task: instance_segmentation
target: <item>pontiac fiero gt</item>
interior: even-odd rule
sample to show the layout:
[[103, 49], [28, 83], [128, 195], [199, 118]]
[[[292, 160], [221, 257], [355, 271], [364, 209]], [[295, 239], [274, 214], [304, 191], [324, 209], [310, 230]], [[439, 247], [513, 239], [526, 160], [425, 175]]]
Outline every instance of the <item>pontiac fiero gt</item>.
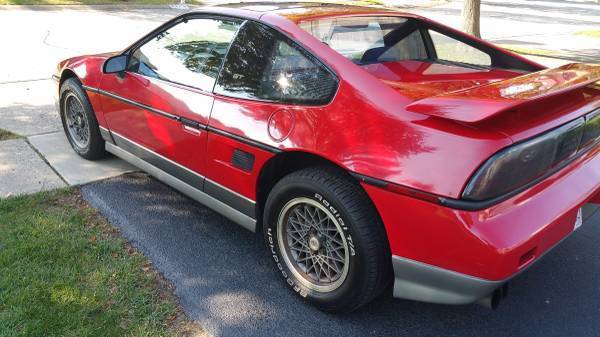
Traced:
[[600, 200], [600, 66], [574, 63], [551, 70], [522, 57], [428, 19], [415, 15], [382, 9], [305, 3], [270, 4], [207, 8], [174, 18], [120, 52], [76, 57], [60, 62], [55, 76], [60, 114], [69, 143], [84, 158], [97, 160], [109, 152], [141, 168], [167, 184], [252, 231], [261, 231], [276, 271], [291, 290], [325, 311], [351, 311], [365, 304], [393, 285], [394, 297], [445, 304], [462, 304], [481, 301], [495, 307], [504, 294], [509, 281], [581, 226], [581, 205]]

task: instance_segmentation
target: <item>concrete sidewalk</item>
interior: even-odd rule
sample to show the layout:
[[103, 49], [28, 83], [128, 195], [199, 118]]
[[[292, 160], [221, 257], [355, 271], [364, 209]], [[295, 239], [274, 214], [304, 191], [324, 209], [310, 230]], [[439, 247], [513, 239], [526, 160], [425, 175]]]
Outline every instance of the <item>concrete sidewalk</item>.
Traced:
[[63, 187], [83, 184], [116, 176], [137, 170], [136, 168], [117, 158], [111, 156], [98, 161], [88, 161], [78, 156], [71, 148], [63, 132], [56, 132], [32, 136], [25, 138], [0, 141], [0, 198], [5, 197], [31, 193]]
[[0, 197], [22, 194], [86, 183], [118, 175], [135, 169], [131, 166], [114, 157], [94, 162], [82, 159], [73, 152], [63, 134], [61, 123], [55, 107], [53, 95], [56, 88], [50, 77], [59, 61], [73, 56], [121, 49], [161, 23], [189, 9], [163, 6], [0, 6], [0, 30], [4, 32], [20, 32], [16, 34], [0, 34], [0, 45], [14, 46], [3, 51], [3, 60], [0, 64], [0, 128], [21, 135], [21, 139], [0, 142]]
[[29, 144], [26, 140], [22, 139], [0, 141], [0, 197], [6, 197], [19, 194], [33, 193], [38, 191], [58, 188], [66, 186], [65, 182], [55, 173]]
[[63, 132], [53, 133], [28, 137], [28, 141], [68, 185], [79, 185], [120, 175], [126, 172], [130, 172], [137, 169], [118, 158], [112, 156], [96, 161], [89, 161], [78, 156], [71, 148]]
[[58, 113], [55, 108], [52, 95], [56, 89], [51, 80], [39, 80], [14, 83], [0, 84], [0, 128], [7, 130], [22, 136], [22, 138], [0, 142], [0, 197], [30, 193], [73, 185], [82, 184], [119, 175], [125, 172], [134, 171], [133, 167], [113, 157], [93, 162], [80, 158], [71, 148], [64, 134]]

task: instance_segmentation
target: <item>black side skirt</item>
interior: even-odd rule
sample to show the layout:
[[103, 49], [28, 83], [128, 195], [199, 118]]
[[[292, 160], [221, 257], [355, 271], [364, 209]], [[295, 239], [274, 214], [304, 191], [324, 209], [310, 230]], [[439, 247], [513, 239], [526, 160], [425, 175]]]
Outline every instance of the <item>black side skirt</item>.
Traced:
[[[206, 196], [214, 199], [232, 209], [255, 221], [256, 216], [255, 201], [239, 194], [163, 156], [129, 139], [114, 132], [109, 132], [109, 139], [114, 139], [114, 146], [111, 141], [106, 143], [108, 151], [141, 168], [147, 171], [151, 171], [155, 168], [184, 183]], [[114, 151], [115, 144], [121, 150], [126, 151], [127, 155], [120, 151]], [[128, 154], [134, 156], [143, 163], [131, 159]], [[169, 180], [166, 183], [176, 188]], [[152, 168], [145, 167], [144, 163], [152, 166]], [[218, 212], [223, 213], [223, 209], [217, 209]], [[199, 201], [205, 203], [203, 199]], [[148, 172], [155, 175], [154, 172]]]

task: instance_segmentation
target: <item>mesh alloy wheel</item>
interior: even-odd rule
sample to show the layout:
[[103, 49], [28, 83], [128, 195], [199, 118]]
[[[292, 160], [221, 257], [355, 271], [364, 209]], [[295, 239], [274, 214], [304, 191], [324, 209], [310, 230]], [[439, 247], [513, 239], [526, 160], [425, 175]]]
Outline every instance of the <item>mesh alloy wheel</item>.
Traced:
[[90, 160], [94, 160], [102, 158], [106, 156], [104, 139], [100, 133], [100, 129], [93, 108], [85, 91], [84, 91], [80, 82], [77, 78], [68, 78], [61, 84], [59, 93], [60, 101], [60, 113], [61, 121], [66, 136], [71, 146], [76, 153], [83, 158]]
[[367, 194], [356, 181], [336, 168], [325, 166], [315, 166], [292, 172], [280, 179], [270, 191], [264, 207], [263, 220], [263, 232], [266, 246], [274, 262], [274, 267], [292, 292], [324, 311], [331, 312], [350, 312], [369, 302], [386, 290], [393, 279], [389, 247], [385, 229]]
[[348, 275], [349, 263], [349, 248], [339, 222], [328, 209], [319, 203], [309, 198], [301, 197], [290, 200], [282, 209], [279, 216], [277, 225], [279, 245], [282, 256], [288, 268], [305, 287], [320, 292], [330, 292], [340, 287]]
[[83, 149], [89, 146], [90, 133], [89, 122], [88, 124], [82, 104], [76, 95], [72, 93], [68, 93], [64, 99], [64, 107], [66, 127], [71, 140], [75, 143], [76, 146]]

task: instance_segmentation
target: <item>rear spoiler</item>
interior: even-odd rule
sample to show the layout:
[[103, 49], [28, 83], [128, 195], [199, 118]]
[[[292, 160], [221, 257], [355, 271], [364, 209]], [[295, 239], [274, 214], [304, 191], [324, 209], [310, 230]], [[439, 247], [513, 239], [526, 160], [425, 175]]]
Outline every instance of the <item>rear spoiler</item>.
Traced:
[[408, 111], [420, 113], [427, 115], [468, 123], [477, 123], [517, 107], [525, 103], [531, 103], [558, 96], [595, 83], [600, 87], [600, 65], [574, 63], [551, 69], [547, 69], [506, 80], [496, 82], [476, 87], [438, 95], [416, 101], [405, 107]]

